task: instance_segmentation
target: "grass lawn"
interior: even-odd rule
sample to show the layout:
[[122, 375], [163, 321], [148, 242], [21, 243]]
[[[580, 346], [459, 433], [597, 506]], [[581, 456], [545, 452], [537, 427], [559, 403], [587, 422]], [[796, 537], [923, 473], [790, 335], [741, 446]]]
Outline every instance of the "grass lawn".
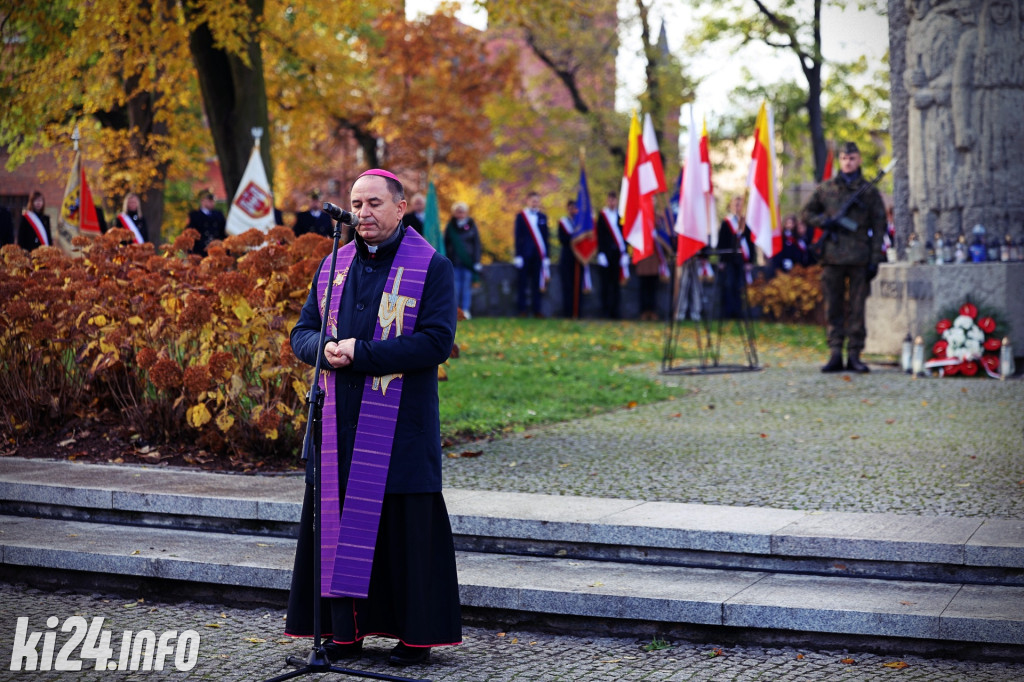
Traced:
[[[440, 385], [442, 432], [447, 443], [517, 431], [527, 426], [559, 422], [626, 407], [673, 399], [678, 389], [665, 386], [658, 378], [666, 335], [666, 324], [632, 321], [495, 318], [480, 318], [460, 322], [456, 339], [462, 354], [448, 363], [448, 380]], [[755, 326], [760, 364], [816, 360], [825, 354], [824, 334], [819, 326], [803, 325], [761, 324]], [[723, 325], [722, 362], [742, 362], [742, 344], [734, 324]], [[696, 350], [692, 325], [680, 332], [677, 358], [693, 358]]]

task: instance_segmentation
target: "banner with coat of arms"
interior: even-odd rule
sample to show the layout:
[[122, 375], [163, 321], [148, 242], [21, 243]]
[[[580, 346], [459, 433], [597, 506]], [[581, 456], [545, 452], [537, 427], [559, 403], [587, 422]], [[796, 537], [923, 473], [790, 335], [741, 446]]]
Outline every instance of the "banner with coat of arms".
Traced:
[[80, 151], [76, 151], [72, 168], [66, 185], [56, 232], [54, 236], [54, 245], [69, 253], [73, 252], [72, 239], [80, 235], [99, 235], [101, 232], [94, 202], [85, 174]]
[[252, 151], [243, 176], [230, 207], [226, 223], [226, 233], [233, 235], [241, 234], [253, 228], [268, 232], [275, 224], [272, 194], [260, 153], [258, 137]]

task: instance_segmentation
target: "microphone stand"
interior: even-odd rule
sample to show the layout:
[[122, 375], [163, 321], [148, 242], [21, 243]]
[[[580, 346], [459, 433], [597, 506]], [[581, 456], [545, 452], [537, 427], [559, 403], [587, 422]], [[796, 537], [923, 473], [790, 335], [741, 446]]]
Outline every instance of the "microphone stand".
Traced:
[[313, 591], [313, 624], [314, 628], [313, 647], [307, 660], [294, 656], [288, 656], [285, 661], [289, 665], [303, 667], [269, 679], [265, 682], [279, 682], [303, 675], [329, 672], [397, 682], [431, 682], [427, 680], [421, 680], [332, 666], [322, 641], [321, 588], [321, 446], [316, 437], [322, 419], [324, 392], [319, 385], [319, 379], [322, 368], [323, 350], [327, 337], [327, 322], [330, 312], [329, 308], [334, 284], [337, 258], [343, 223], [338, 220], [333, 231], [333, 247], [329, 274], [318, 344], [319, 348], [310, 389], [306, 396], [308, 405], [307, 424], [303, 442], [302, 461], [313, 458], [314, 469], [313, 522], [314, 533], [313, 552], [313, 582], [316, 587]]

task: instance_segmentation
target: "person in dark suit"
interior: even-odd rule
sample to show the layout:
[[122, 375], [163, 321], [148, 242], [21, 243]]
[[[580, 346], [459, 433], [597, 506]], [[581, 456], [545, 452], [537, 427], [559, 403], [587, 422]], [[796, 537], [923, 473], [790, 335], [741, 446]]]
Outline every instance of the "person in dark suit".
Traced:
[[4, 206], [0, 205], [0, 246], [15, 243], [14, 223], [10, 211]]
[[410, 211], [403, 216], [403, 221], [405, 225], [412, 228], [422, 235], [423, 235], [426, 204], [426, 200], [423, 194], [417, 193], [410, 199]]
[[52, 235], [49, 216], [45, 215], [45, 198], [39, 190], [32, 192], [28, 206], [21, 216], [17, 236], [17, 243], [26, 250], [31, 251], [43, 245], [50, 246], [54, 245]]
[[517, 296], [517, 309], [520, 316], [525, 316], [529, 309], [535, 317], [542, 317], [542, 300], [541, 295], [546, 289], [546, 283], [550, 277], [549, 244], [549, 231], [547, 217], [540, 209], [540, 195], [532, 190], [527, 196], [527, 207], [516, 215], [514, 226], [514, 243], [515, 253], [513, 264], [519, 270]]
[[613, 192], [609, 192], [606, 197], [606, 206], [598, 215], [596, 225], [598, 241], [598, 250], [596, 261], [599, 271], [601, 309], [604, 315], [610, 319], [621, 319], [621, 284], [627, 277], [629, 262], [628, 250], [619, 225], [619, 215], [617, 209], [618, 196]]
[[205, 189], [200, 195], [200, 209], [189, 213], [187, 226], [195, 229], [200, 233], [200, 237], [193, 247], [191, 253], [205, 256], [209, 244], [215, 240], [222, 240], [226, 238], [226, 218], [220, 210], [216, 209], [213, 195], [211, 191]]
[[333, 237], [334, 226], [330, 217], [321, 210], [320, 195], [315, 189], [310, 195], [311, 202], [308, 210], [297, 214], [294, 229], [295, 236], [300, 236], [307, 233], [313, 233], [328, 237]]
[[742, 198], [737, 196], [730, 201], [730, 212], [721, 223], [718, 237], [717, 248], [720, 252], [718, 268], [719, 272], [719, 281], [718, 290], [720, 317], [724, 319], [739, 319], [743, 317], [743, 293], [747, 284], [748, 271], [752, 266], [755, 254], [752, 236], [742, 214]]
[[[457, 312], [452, 262], [438, 253], [421, 237], [401, 223], [406, 202], [402, 185], [391, 172], [373, 168], [357, 178], [351, 190], [351, 209], [360, 219], [353, 242], [339, 251], [337, 267], [348, 272], [330, 300], [331, 337], [320, 347], [321, 297], [325, 296], [328, 272], [318, 271], [290, 339], [295, 356], [311, 366], [321, 357], [330, 402], [325, 407], [321, 430], [324, 461], [332, 460], [342, 500], [351, 486], [355, 494], [379, 500], [380, 491], [361, 488], [356, 466], [372, 448], [389, 451], [377, 533], [366, 597], [337, 596], [323, 599], [322, 632], [332, 633], [324, 649], [331, 660], [358, 657], [367, 635], [398, 638], [388, 662], [396, 666], [427, 662], [432, 647], [459, 644], [462, 639], [459, 592], [452, 532], [442, 493], [440, 425], [437, 367], [449, 357], [455, 336]], [[312, 511], [314, 503], [310, 458], [285, 630], [290, 636], [312, 635], [314, 599], [320, 595], [321, 576], [311, 575], [315, 552]], [[334, 504], [321, 508], [337, 524], [340, 512]], [[348, 570], [352, 549], [337, 558]], [[407, 269], [425, 267], [418, 281]], [[404, 266], [406, 277], [397, 280]], [[389, 443], [385, 433], [394, 433]]]

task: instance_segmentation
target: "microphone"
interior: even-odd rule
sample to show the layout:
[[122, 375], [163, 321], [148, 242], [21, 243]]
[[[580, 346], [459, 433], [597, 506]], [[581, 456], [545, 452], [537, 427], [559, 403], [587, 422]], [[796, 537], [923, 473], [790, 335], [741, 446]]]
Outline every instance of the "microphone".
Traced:
[[359, 219], [357, 215], [342, 209], [340, 207], [329, 202], [324, 202], [322, 206], [323, 210], [332, 218], [342, 224], [354, 227], [359, 225]]

